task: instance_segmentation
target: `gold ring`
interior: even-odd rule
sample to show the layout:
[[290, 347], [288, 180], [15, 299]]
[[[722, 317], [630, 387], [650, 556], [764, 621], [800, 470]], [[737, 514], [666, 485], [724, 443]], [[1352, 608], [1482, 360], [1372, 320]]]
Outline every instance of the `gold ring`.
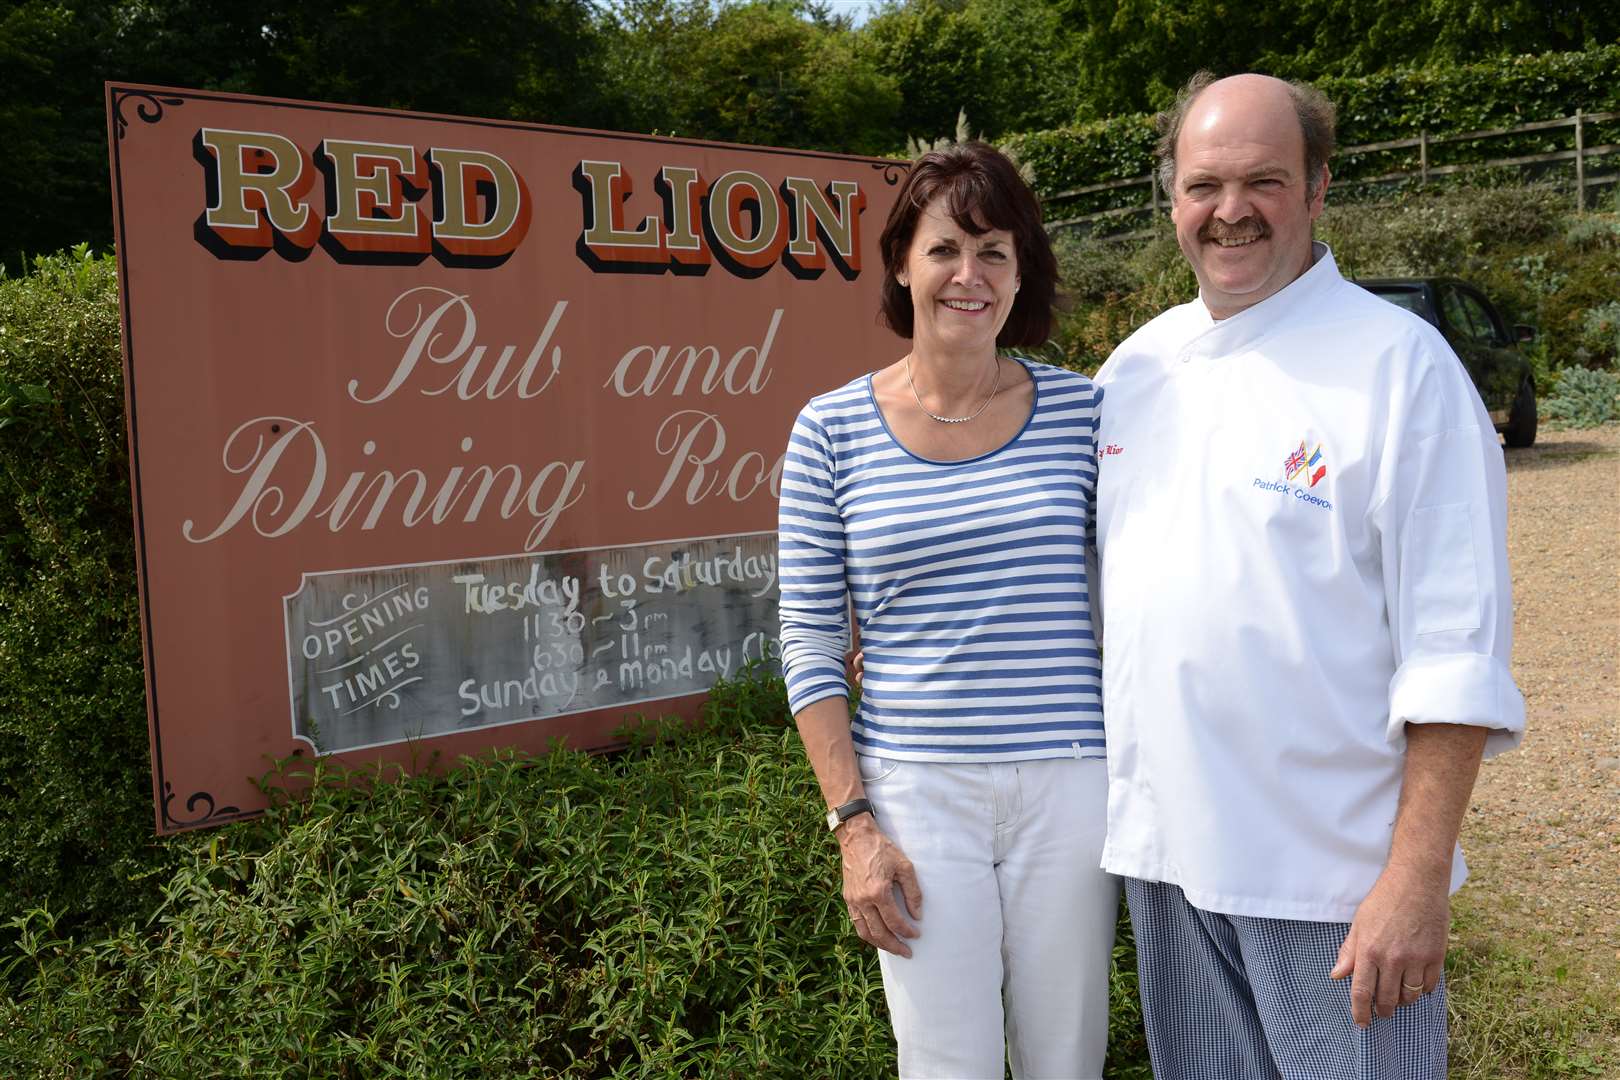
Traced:
[[1422, 994], [1424, 987], [1421, 985], [1413, 985], [1402, 982], [1402, 989], [1410, 993]]

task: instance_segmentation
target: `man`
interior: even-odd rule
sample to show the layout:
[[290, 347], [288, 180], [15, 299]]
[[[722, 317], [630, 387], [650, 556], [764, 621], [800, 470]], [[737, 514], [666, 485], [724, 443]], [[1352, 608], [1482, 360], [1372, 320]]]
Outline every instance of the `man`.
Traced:
[[1482, 754], [1511, 748], [1523, 732], [1523, 702], [1508, 670], [1511, 612], [1505, 550], [1505, 471], [1495, 432], [1461, 364], [1432, 326], [1345, 281], [1311, 229], [1325, 202], [1333, 137], [1333, 107], [1313, 89], [1251, 74], [1217, 81], [1201, 73], [1161, 119], [1160, 178], [1170, 195], [1178, 241], [1200, 284], [1199, 299], [1158, 316], [1117, 348], [1096, 379], [1104, 389], [1097, 516], [1110, 786], [1105, 868], [1127, 878], [1150, 1049], [1159, 1078], [1425, 1078], [1445, 1075], [1444, 972], [1451, 893], [1466, 874], [1456, 839]]

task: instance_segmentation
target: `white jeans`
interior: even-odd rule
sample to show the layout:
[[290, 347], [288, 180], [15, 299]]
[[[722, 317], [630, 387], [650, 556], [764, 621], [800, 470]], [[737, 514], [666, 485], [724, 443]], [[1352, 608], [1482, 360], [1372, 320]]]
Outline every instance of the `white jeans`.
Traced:
[[914, 863], [924, 897], [911, 959], [879, 953], [885, 992], [897, 1040], [901, 1077], [959, 1080], [1002, 1080], [1005, 1061], [1018, 1079], [1091, 1080], [1101, 1076], [1108, 1026], [1108, 974], [1118, 903], [1118, 880], [1099, 868], [1106, 819], [1107, 771], [1102, 760], [1068, 758], [982, 764], [900, 762], [861, 756], [858, 761], [878, 825]]

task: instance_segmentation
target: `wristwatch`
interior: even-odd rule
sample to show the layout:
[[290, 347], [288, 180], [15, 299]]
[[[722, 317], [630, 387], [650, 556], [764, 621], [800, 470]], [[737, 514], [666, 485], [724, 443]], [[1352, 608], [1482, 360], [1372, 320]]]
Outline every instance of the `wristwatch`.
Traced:
[[861, 797], [828, 810], [826, 815], [826, 819], [829, 830], [835, 832], [844, 822], [861, 813], [872, 813], [875, 817], [875, 810], [869, 800]]

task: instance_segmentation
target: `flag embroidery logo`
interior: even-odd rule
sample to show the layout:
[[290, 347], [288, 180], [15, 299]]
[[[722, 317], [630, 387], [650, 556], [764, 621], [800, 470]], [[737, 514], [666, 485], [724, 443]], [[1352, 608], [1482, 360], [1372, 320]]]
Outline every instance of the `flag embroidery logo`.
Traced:
[[1297, 447], [1286, 458], [1283, 469], [1285, 481], [1292, 482], [1299, 480], [1308, 480], [1308, 486], [1313, 487], [1326, 476], [1327, 469], [1321, 444], [1317, 443], [1313, 449], [1307, 449], [1307, 443], [1302, 440]]

